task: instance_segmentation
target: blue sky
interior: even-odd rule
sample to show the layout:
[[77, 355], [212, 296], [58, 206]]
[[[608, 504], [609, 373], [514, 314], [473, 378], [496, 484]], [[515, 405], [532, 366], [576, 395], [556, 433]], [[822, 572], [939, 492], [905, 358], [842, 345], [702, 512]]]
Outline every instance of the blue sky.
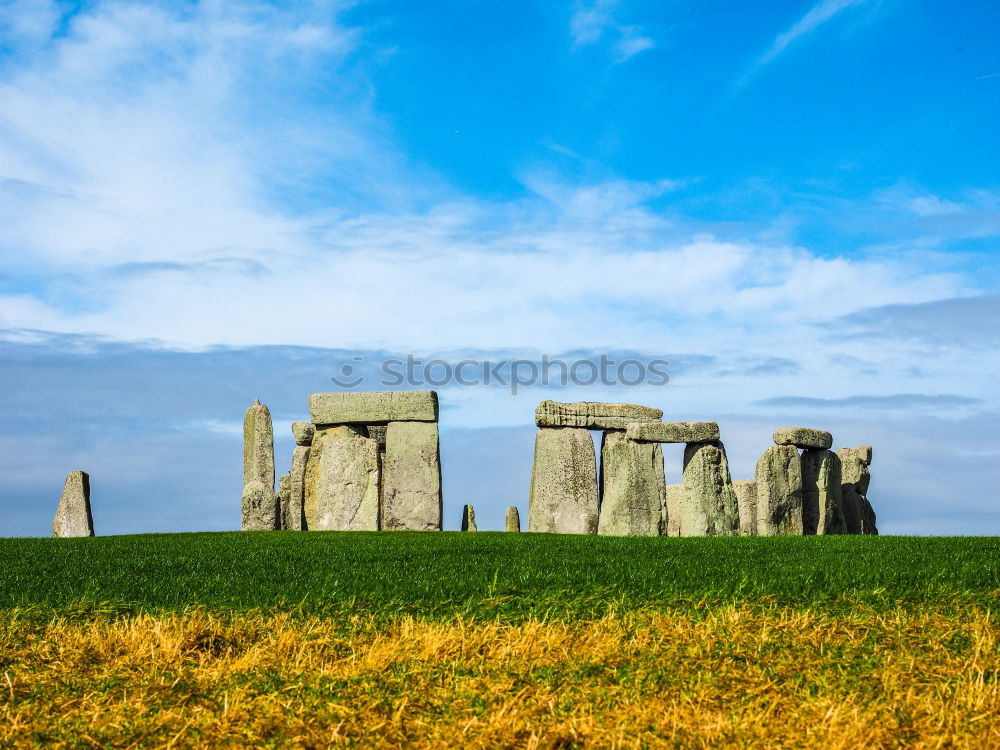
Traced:
[[[774, 427], [798, 422], [833, 429], [838, 445], [874, 443], [873, 503], [889, 533], [1000, 533], [997, 350], [1000, 327], [1000, 47], [1000, 5], [889, 0], [828, 0], [758, 4], [660, 2], [489, 3], [50, 2], [33, 0], [0, 5], [0, 472], [0, 535], [45, 534], [66, 471], [91, 470], [98, 533], [237, 527], [239, 520], [239, 423], [254, 396], [272, 405], [280, 435], [354, 353], [371, 363], [410, 352], [450, 360], [612, 352], [673, 361], [671, 385], [660, 388], [526, 389], [515, 397], [497, 388], [442, 388], [447, 526], [456, 527], [462, 503], [474, 502], [485, 526], [500, 528], [505, 504], [526, 504], [534, 406], [540, 399], [634, 401], [664, 408], [667, 418], [719, 419], [737, 476], [749, 476]], [[667, 456], [676, 482], [679, 458]]]

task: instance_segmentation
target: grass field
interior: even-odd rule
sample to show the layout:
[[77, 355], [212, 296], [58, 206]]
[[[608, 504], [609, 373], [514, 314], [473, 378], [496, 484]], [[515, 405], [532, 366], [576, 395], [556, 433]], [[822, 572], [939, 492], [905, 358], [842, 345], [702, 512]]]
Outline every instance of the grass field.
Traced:
[[916, 538], [626, 539], [499, 534], [287, 533], [154, 535], [74, 540], [0, 539], [0, 747], [55, 746], [531, 747], [1000, 747], [1000, 540], [989, 538]]

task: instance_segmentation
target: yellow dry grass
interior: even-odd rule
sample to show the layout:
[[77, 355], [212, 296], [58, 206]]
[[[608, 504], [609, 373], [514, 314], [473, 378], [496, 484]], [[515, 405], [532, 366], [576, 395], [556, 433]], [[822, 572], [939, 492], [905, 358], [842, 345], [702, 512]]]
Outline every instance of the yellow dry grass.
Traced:
[[275, 615], [215, 616], [200, 610], [174, 615], [34, 623], [9, 617], [0, 626], [0, 746], [207, 747], [211, 746], [504, 747], [825, 747], [1000, 748], [1000, 657], [997, 625], [984, 611], [896, 611], [849, 615], [730, 607], [710, 610], [697, 619], [682, 613], [635, 612], [590, 622], [500, 624], [455, 620], [440, 622], [405, 619], [386, 625]]

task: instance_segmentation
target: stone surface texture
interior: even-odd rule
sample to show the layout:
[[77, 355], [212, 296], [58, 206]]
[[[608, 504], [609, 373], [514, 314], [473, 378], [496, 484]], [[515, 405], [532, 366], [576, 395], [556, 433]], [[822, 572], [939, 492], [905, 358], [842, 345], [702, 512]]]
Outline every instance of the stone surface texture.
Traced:
[[516, 506], [509, 506], [506, 511], [505, 530], [509, 532], [520, 532], [520, 520], [519, 511]]
[[740, 521], [740, 536], [757, 536], [757, 509], [756, 484], [755, 480], [735, 480], [732, 485], [736, 495]]
[[866, 466], [870, 466], [872, 462], [873, 452], [872, 446], [860, 446], [856, 447], [842, 448], [837, 451], [838, 456], [844, 461], [851, 459], [855, 459], [861, 461]]
[[257, 400], [246, 412], [244, 423], [243, 486], [253, 480], [257, 480], [274, 490], [275, 475], [272, 420], [268, 408]]
[[377, 530], [379, 526], [379, 467], [377, 442], [365, 436], [364, 428], [359, 429], [346, 425], [317, 430], [308, 459], [305, 475], [304, 516], [308, 530]]
[[788, 535], [803, 535], [802, 479], [800, 455], [794, 446], [771, 446], [757, 463], [756, 472], [757, 506], [757, 532], [759, 536]]
[[90, 499], [90, 485], [89, 476], [85, 471], [70, 471], [66, 478], [63, 489], [52, 524], [53, 537], [59, 538], [82, 537], [94, 537], [94, 531]]
[[870, 449], [866, 446], [859, 448], [850, 448], [840, 449], [837, 453], [842, 463], [842, 477], [841, 487], [844, 516], [847, 534], [878, 534], [874, 511], [867, 497], [870, 481], [870, 471], [864, 458], [870, 459]]
[[442, 515], [442, 501], [438, 425], [432, 422], [392, 422], [387, 425], [382, 470], [382, 513], [381, 528], [388, 530], [405, 530], [428, 531], [441, 529]]
[[626, 429], [629, 424], [648, 421], [658, 421], [662, 416], [662, 410], [633, 404], [613, 404], [594, 402], [563, 403], [548, 400], [540, 402], [536, 410], [536, 424], [540, 427], [576, 427], [590, 429]]
[[666, 492], [666, 498], [663, 515], [663, 522], [666, 530], [665, 535], [672, 537], [679, 537], [681, 534], [680, 530], [681, 510], [685, 501], [685, 489], [682, 483], [667, 485]]
[[715, 422], [648, 422], [630, 424], [627, 429], [627, 435], [631, 440], [664, 443], [688, 443], [718, 441], [720, 437], [719, 425]]
[[691, 443], [686, 446], [684, 457], [684, 494], [679, 510], [680, 517], [679, 522], [680, 536], [733, 536], [739, 533], [739, 516], [737, 499], [733, 488], [725, 449], [720, 441], [700, 443]]
[[585, 428], [565, 428], [541, 427], [537, 432], [528, 513], [528, 531], [533, 532], [580, 534], [593, 534], [597, 532], [598, 520], [598, 492], [596, 456], [592, 439]]
[[307, 446], [311, 445], [315, 432], [315, 425], [310, 422], [304, 422], [298, 421], [292, 423], [291, 428], [296, 446]]
[[390, 391], [386, 392], [342, 392], [309, 394], [308, 401], [311, 420], [314, 425], [363, 424], [399, 421], [416, 421], [435, 422], [438, 417], [438, 400], [436, 391]]
[[461, 525], [461, 531], [474, 532], [478, 531], [475, 519], [475, 513], [473, 505], [466, 504], [463, 508], [463, 513]]
[[828, 450], [806, 449], [801, 456], [803, 511], [803, 533], [807, 535], [826, 535], [846, 533], [846, 523], [844, 518], [842, 497], [841, 460], [837, 454]]
[[774, 443], [778, 446], [794, 446], [800, 448], [806, 448], [826, 450], [831, 448], [833, 439], [831, 433], [822, 430], [800, 427], [784, 427], [776, 430], [773, 436]]
[[279, 477], [278, 483], [279, 521], [278, 528], [284, 530], [290, 529], [290, 474], [287, 473]]
[[291, 466], [289, 474], [289, 495], [287, 521], [286, 529], [299, 531], [304, 529], [304, 515], [305, 475], [309, 456], [311, 451], [311, 447], [298, 445], [293, 449]]
[[244, 486], [242, 497], [242, 530], [247, 531], [272, 531], [278, 529], [280, 520], [279, 507], [279, 498], [273, 489], [257, 479], [253, 479]]
[[604, 535], [629, 536], [661, 536], [661, 513], [665, 503], [666, 489], [662, 451], [658, 444], [630, 440], [622, 430], [610, 430], [603, 433], [601, 446], [600, 503], [598, 533]]

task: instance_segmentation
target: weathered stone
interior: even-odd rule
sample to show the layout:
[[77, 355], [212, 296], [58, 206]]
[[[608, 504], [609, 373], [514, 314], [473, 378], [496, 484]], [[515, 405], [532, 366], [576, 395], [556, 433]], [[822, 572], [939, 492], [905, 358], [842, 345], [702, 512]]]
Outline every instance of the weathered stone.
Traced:
[[841, 460], [836, 453], [828, 450], [808, 449], [803, 452], [801, 459], [803, 514], [803, 533], [807, 535], [826, 535], [847, 533], [843, 510], [841, 480]]
[[740, 522], [740, 536], [757, 536], [757, 511], [756, 482], [752, 480], [735, 480], [732, 484], [736, 495]]
[[842, 463], [842, 472], [841, 485], [843, 509], [847, 534], [878, 534], [875, 513], [867, 497], [870, 481], [870, 471], [865, 459], [870, 459], [870, 450], [866, 451], [866, 447], [840, 449], [837, 453]]
[[761, 536], [784, 535], [803, 535], [802, 481], [800, 456], [795, 446], [772, 446], [763, 455], [756, 466], [757, 512], [757, 533]]
[[593, 534], [597, 532], [599, 508], [596, 457], [592, 439], [586, 429], [566, 427], [562, 428], [544, 427], [537, 432], [529, 504], [528, 531], [535, 532]]
[[254, 404], [246, 411], [244, 423], [244, 448], [243, 481], [244, 486], [254, 479], [258, 480], [274, 491], [275, 475], [272, 420], [268, 408], [255, 399]]
[[306, 526], [309, 530], [377, 530], [379, 526], [379, 485], [378, 452], [376, 441], [365, 437], [362, 431], [347, 425], [342, 425], [325, 429], [318, 429], [311, 447], [305, 474], [304, 514]]
[[720, 439], [720, 431], [717, 422], [648, 422], [630, 424], [627, 429], [627, 435], [631, 440], [664, 443], [688, 443], [716, 441]]
[[680, 533], [681, 509], [685, 502], [685, 489], [682, 483], [668, 485], [666, 489], [666, 498], [663, 516], [663, 522], [665, 525], [666, 535], [672, 537], [678, 537], [682, 534]]
[[352, 424], [364, 424], [399, 421], [438, 421], [438, 400], [436, 391], [390, 391], [386, 392], [342, 392], [309, 394], [308, 402], [312, 422], [317, 425]]
[[662, 410], [631, 404], [613, 404], [594, 402], [563, 403], [548, 400], [540, 402], [536, 410], [536, 424], [540, 427], [576, 427], [590, 429], [626, 429], [629, 424], [650, 421], [656, 421], [663, 417]]
[[386, 444], [388, 425], [386, 424], [371, 424], [367, 426], [367, 434], [369, 438], [376, 440], [380, 451], [384, 453]]
[[300, 531], [304, 529], [304, 513], [305, 477], [308, 460], [311, 450], [310, 446], [301, 446], [297, 445], [293, 450], [291, 468], [289, 475], [289, 494], [287, 524], [286, 529]]
[[603, 433], [601, 448], [600, 493], [598, 533], [604, 535], [631, 536], [659, 536], [661, 532], [661, 515], [666, 493], [662, 450], [658, 444], [637, 442], [627, 438], [623, 430], [610, 430]]
[[686, 446], [684, 457], [684, 495], [679, 509], [680, 517], [679, 522], [680, 536], [733, 536], [739, 533], [739, 515], [737, 499], [733, 488], [725, 450], [720, 441], [700, 443], [691, 443]]
[[466, 504], [463, 508], [463, 513], [461, 525], [461, 531], [475, 532], [478, 530], [475, 519], [475, 512], [472, 505]]
[[310, 422], [304, 422], [298, 421], [292, 423], [291, 428], [296, 446], [307, 446], [311, 445], [315, 432], [315, 425]]
[[382, 529], [428, 531], [441, 529], [442, 503], [438, 426], [432, 422], [390, 422], [386, 430], [382, 482]]
[[800, 448], [806, 448], [826, 450], [831, 448], [833, 439], [831, 433], [816, 429], [800, 427], [784, 427], [776, 430], [773, 436], [774, 443], [778, 446], [794, 446]]
[[278, 528], [284, 530], [289, 529], [291, 521], [290, 516], [290, 474], [285, 474], [280, 477], [278, 482], [279, 488], [278, 492], [279, 512], [279, 521]]
[[511, 532], [520, 532], [520, 522], [519, 511], [516, 506], [508, 506], [506, 513], [506, 531]]
[[242, 497], [242, 530], [247, 531], [271, 531], [279, 528], [280, 517], [279, 498], [272, 488], [259, 480], [253, 479], [244, 486]]
[[52, 524], [53, 537], [61, 538], [76, 537], [94, 537], [94, 530], [90, 500], [90, 491], [89, 474], [82, 471], [71, 471], [67, 476]]

